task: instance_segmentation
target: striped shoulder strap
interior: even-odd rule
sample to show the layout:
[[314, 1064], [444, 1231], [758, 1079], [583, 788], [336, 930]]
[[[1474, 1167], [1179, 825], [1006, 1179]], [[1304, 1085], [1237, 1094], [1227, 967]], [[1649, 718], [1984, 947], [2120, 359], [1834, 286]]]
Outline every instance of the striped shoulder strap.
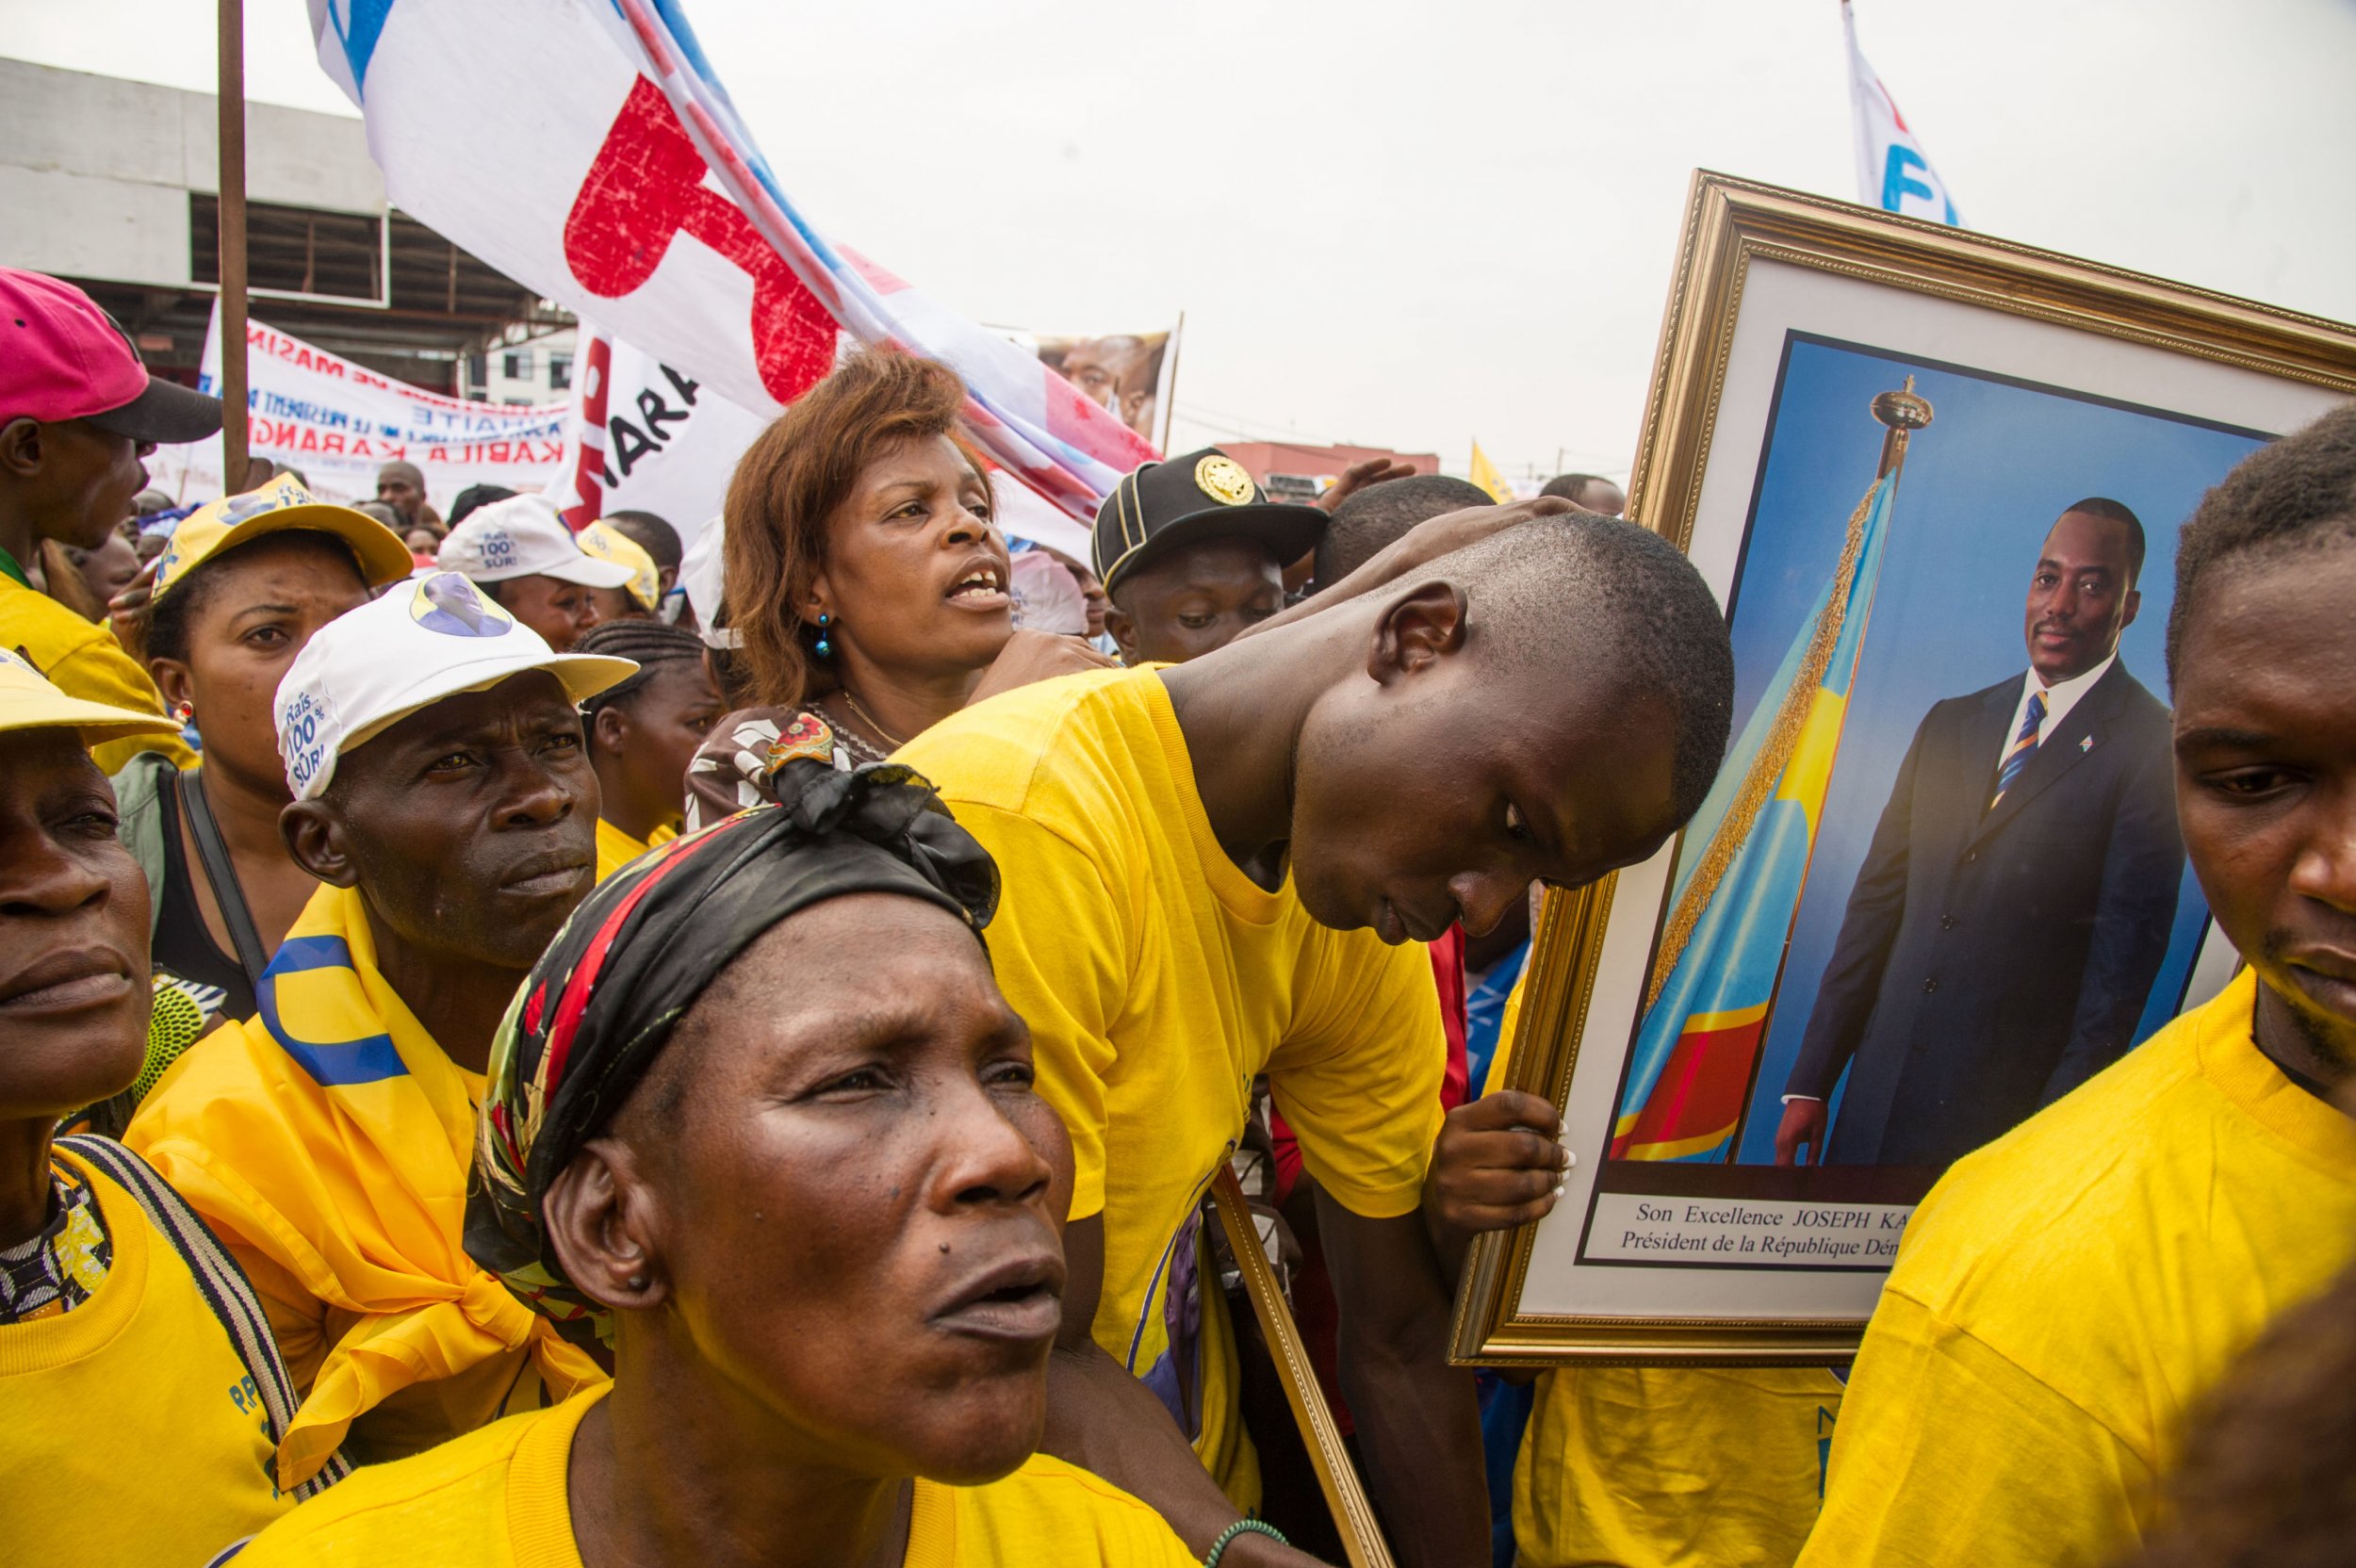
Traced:
[[[199, 1289], [228, 1337], [260, 1397], [273, 1445], [282, 1442], [299, 1401], [284, 1365], [264, 1311], [241, 1266], [183, 1198], [144, 1160], [120, 1142], [89, 1135], [57, 1138], [57, 1144], [89, 1166], [103, 1172], [132, 1196], [155, 1230], [170, 1241], [188, 1266]], [[352, 1464], [339, 1449], [317, 1474], [294, 1488], [290, 1495], [301, 1502], [351, 1474]]]

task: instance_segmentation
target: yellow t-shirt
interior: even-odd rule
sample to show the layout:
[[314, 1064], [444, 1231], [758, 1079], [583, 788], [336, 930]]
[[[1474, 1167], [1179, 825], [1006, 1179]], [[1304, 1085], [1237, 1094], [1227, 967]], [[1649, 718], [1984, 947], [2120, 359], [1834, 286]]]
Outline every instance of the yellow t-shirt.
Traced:
[[597, 823], [597, 880], [601, 882], [633, 859], [648, 852], [652, 844], [638, 840], [601, 816]]
[[[566, 1471], [573, 1437], [584, 1414], [607, 1392], [601, 1389], [544, 1411], [509, 1418], [410, 1460], [361, 1470], [266, 1531], [234, 1560], [242, 1568], [582, 1568], [567, 1506]], [[1153, 1511], [1104, 1480], [1041, 1454], [1003, 1480], [969, 1489], [917, 1479], [904, 1568], [1188, 1568], [1197, 1561]]]
[[[0, 648], [22, 652], [35, 668], [68, 695], [139, 712], [165, 713], [153, 681], [118, 643], [108, 626], [88, 622], [61, 604], [0, 574]], [[112, 776], [142, 750], [165, 753], [183, 768], [195, 766], [196, 756], [177, 736], [132, 736], [102, 743], [90, 748], [101, 771]]]
[[2173, 1462], [2185, 1415], [2275, 1315], [2320, 1291], [2356, 1250], [2356, 1123], [2286, 1078], [2251, 1041], [2255, 979], [2246, 971], [2215, 1000], [2180, 1019], [2084, 1086], [1952, 1168], [1913, 1216], [1857, 1360], [1832, 1460], [1823, 1515], [1801, 1560], [1811, 1568], [1922, 1564], [2054, 1568], [2112, 1562], [2153, 1519], [2153, 1482]]
[[[1200, 1277], [1196, 1217], [1212, 1176], [1243, 1134], [1254, 1075], [1268, 1073], [1276, 1104], [1298, 1135], [1305, 1166], [1330, 1195], [1358, 1215], [1383, 1218], [1415, 1212], [1438, 1124], [1446, 1047], [1427, 949], [1317, 925], [1289, 882], [1273, 893], [1254, 884], [1222, 852], [1200, 800], [1188, 750], [1158, 671], [1143, 669], [1076, 676], [1024, 688], [953, 715], [896, 754], [937, 786], [957, 818], [995, 857], [1004, 880], [1000, 907], [986, 935], [1000, 988], [1032, 1030], [1040, 1087], [1071, 1130], [1077, 1171], [1072, 1217], [1104, 1215], [1105, 1258], [1095, 1340], [1179, 1412], [1186, 1290], [1170, 1311], [1171, 1275]], [[1195, 1374], [1195, 1448], [1240, 1508], [1257, 1502], [1257, 1468], [1237, 1419], [1232, 1331], [1216, 1284], [1202, 1297]], [[1180, 1349], [1172, 1353], [1171, 1315], [1181, 1317]]]
[[172, 1241], [155, 1232], [136, 1199], [97, 1169], [60, 1148], [53, 1156], [90, 1182], [112, 1244], [112, 1265], [87, 1301], [62, 1314], [0, 1327], [0, 1522], [11, 1559], [57, 1558], [94, 1565], [200, 1564], [233, 1542], [260, 1528], [288, 1510], [270, 1478], [273, 1451], [264, 1409], [230, 1340]]
[[[1818, 1513], [1824, 1462], [1844, 1390], [1840, 1376], [1824, 1368], [1597, 1367], [1546, 1371], [1535, 1380], [1531, 1412], [1514, 1470], [1513, 1516], [1520, 1568], [1784, 1568], [1794, 1561]], [[1526, 989], [1518, 981], [1508, 1000], [1485, 1092], [1503, 1086]]]

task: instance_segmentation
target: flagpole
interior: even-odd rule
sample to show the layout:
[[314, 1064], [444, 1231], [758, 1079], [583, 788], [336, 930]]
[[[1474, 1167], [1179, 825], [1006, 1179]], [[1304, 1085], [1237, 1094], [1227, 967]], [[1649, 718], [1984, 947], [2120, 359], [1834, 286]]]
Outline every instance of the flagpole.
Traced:
[[[1894, 502], [1911, 433], [1932, 423], [1934, 407], [1915, 391], [1915, 376], [1907, 374], [1901, 389], [1881, 392], [1870, 406], [1874, 418], [1885, 425], [1886, 432], [1877, 467], [1876, 485], [1886, 479], [1890, 486], [1890, 501]], [[1764, 1065], [1764, 1045], [1781, 992], [1781, 983], [1790, 959], [1789, 928], [1787, 939], [1769, 994], [1768, 1011], [1761, 1023], [1760, 1049], [1754, 1053], [1740, 1104], [1742, 1108], [1726, 1144], [1726, 1164], [1735, 1164], [1750, 1118], [1759, 1074]], [[1846, 689], [1853, 691], [1857, 665], [1862, 661], [1864, 629], [1861, 625]], [[1803, 887], [1813, 859], [1816, 838], [1810, 834], [1802, 873]], [[1868, 626], [1878, 586], [1876, 579], [1860, 612]], [[1832, 757], [1837, 763], [1840, 747], [1836, 740]]]
[[1175, 392], [1186, 315], [1182, 308], [1168, 342], [1170, 365], [1167, 376], [1167, 390], [1161, 400], [1161, 417], [1155, 445], [1162, 455], [1167, 457], [1170, 434], [1174, 416]]
[[[1777, 784], [1798, 743], [1804, 722], [1840, 638], [1854, 574], [1862, 564], [1864, 525], [1886, 480], [1892, 499], [1911, 433], [1932, 423], [1933, 406], [1914, 390], [1915, 378], [1909, 373], [1902, 388], [1878, 394], [1870, 405], [1873, 417], [1887, 426], [1875, 480], [1850, 515], [1831, 591], [1796, 678], [1782, 698], [1773, 728], [1663, 928], [1646, 994], [1645, 1010], [1657, 1004], [1699, 921]], [[1854, 658], [1862, 659], [1861, 635]], [[1870, 617], [1871, 591], [1863, 610]]]
[[247, 237], [242, 0], [219, 0], [218, 46], [218, 264], [221, 325], [223, 490], [229, 494], [243, 490], [249, 463], [247, 358]]

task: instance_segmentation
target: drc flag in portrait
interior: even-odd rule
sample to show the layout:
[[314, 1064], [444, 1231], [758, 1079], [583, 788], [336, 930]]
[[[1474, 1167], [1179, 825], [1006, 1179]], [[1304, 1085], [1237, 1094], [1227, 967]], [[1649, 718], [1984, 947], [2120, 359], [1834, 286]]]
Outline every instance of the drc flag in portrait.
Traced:
[[1879, 477], [1852, 514], [1839, 564], [1686, 835], [1645, 1010], [1613, 1131], [1610, 1157], [1635, 1160], [1721, 1159], [1740, 1122], [1806, 876], [1867, 626], [1907, 432], [1929, 422], [1929, 404], [1913, 396], [1909, 388], [1876, 400], [1875, 414], [1892, 425]]

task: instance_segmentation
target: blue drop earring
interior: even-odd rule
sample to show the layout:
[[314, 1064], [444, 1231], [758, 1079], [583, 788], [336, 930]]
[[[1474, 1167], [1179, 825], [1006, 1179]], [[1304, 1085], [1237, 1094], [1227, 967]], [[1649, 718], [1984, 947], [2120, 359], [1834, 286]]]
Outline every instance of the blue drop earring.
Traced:
[[831, 646], [827, 632], [827, 629], [831, 621], [830, 615], [822, 612], [818, 619], [818, 636], [814, 648], [815, 655], [823, 661], [831, 657]]

